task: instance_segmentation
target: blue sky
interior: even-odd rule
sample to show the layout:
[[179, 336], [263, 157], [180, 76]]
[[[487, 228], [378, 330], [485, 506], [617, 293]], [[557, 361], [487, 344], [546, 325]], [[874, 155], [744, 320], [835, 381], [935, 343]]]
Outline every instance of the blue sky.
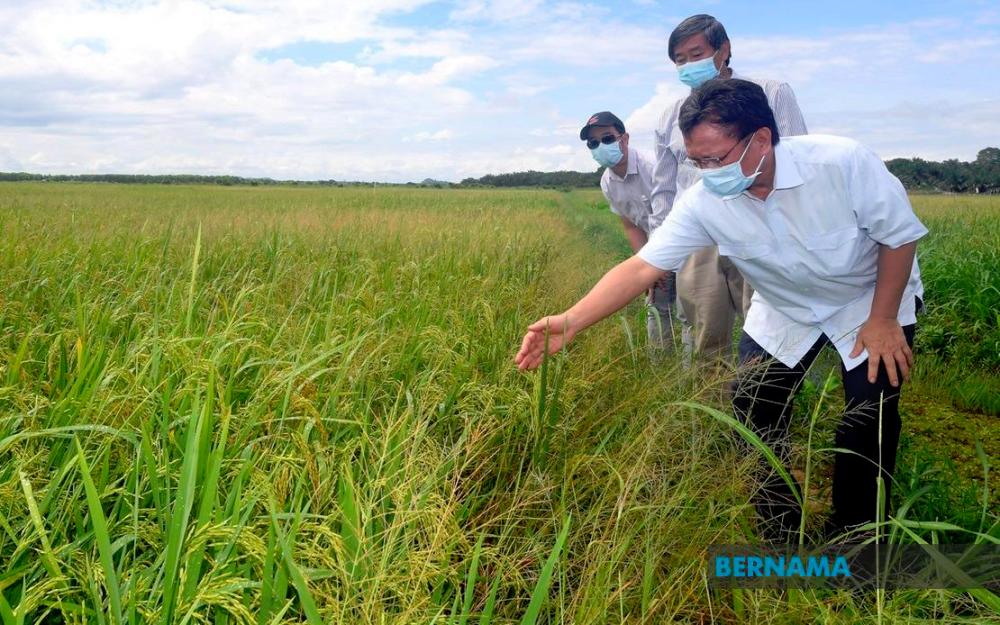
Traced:
[[914, 156], [971, 160], [980, 148], [1000, 145], [1000, 14], [995, 2], [656, 2], [636, 0], [609, 3], [485, 0], [468, 2], [275, 0], [38, 0], [28, 3], [0, 0], [0, 170], [57, 173], [218, 173], [281, 178], [404, 181], [432, 178], [449, 180], [515, 170], [595, 169], [576, 132], [591, 112], [610, 108], [627, 121], [634, 146], [652, 148], [652, 132], [662, 109], [686, 93], [666, 55], [666, 38], [680, 19], [698, 12], [709, 12], [724, 22], [732, 41], [734, 68], [739, 74], [786, 80], [795, 90], [810, 131], [847, 135], [869, 144], [884, 157]]

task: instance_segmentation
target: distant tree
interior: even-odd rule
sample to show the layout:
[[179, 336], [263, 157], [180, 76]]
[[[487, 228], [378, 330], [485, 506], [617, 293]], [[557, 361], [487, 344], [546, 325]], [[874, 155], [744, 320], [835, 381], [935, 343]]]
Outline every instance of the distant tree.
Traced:
[[593, 187], [598, 186], [603, 169], [599, 169], [594, 172], [561, 171], [547, 172], [541, 172], [533, 170], [503, 174], [490, 174], [477, 178], [467, 178], [461, 181], [458, 186], [467, 187], [486, 186], [497, 187], [521, 187], [570, 188]]
[[949, 159], [942, 162], [934, 162], [916, 158], [906, 159], [900, 158], [888, 160], [885, 164], [893, 174], [897, 176], [908, 190], [960, 193], [1000, 193], [1000, 148], [989, 147], [979, 151], [976, 160], [971, 162], [963, 162], [956, 159]]
[[[979, 151], [975, 161], [967, 162], [951, 159], [941, 162], [926, 161], [920, 158], [898, 158], [887, 161], [886, 165], [908, 190], [962, 193], [962, 192], [1000, 194], [1000, 148], [988, 147]], [[252, 186], [284, 185], [307, 186], [355, 186], [370, 183], [329, 180], [310, 181], [278, 180], [267, 178], [247, 178], [227, 175], [209, 176], [181, 174], [147, 175], [114, 174], [60, 175], [36, 174], [21, 172], [0, 172], [0, 181], [94, 182], [125, 184], [243, 185]], [[465, 188], [488, 187], [541, 187], [553, 189], [597, 188], [604, 168], [599, 168], [592, 172], [562, 171], [545, 172], [529, 171], [485, 175], [479, 178], [467, 178], [456, 184], [427, 178], [420, 183], [408, 183], [408, 187], [420, 185], [440, 188], [461, 187]]]
[[1000, 148], [993, 147], [989, 147], [981, 150], [977, 153], [977, 157], [975, 163], [976, 165], [989, 167], [990, 166], [996, 166], [1000, 165]]

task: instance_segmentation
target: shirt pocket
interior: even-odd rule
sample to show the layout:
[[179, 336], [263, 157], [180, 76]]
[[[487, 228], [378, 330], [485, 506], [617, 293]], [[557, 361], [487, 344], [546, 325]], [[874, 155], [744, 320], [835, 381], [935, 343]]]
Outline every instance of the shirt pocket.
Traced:
[[856, 241], [859, 235], [858, 227], [852, 225], [822, 234], [806, 237], [804, 243], [810, 259], [808, 263], [815, 275], [844, 275], [853, 273], [857, 268], [858, 261], [855, 251]]
[[804, 243], [808, 250], [819, 252], [826, 250], [841, 250], [851, 247], [859, 232], [857, 227], [852, 225], [819, 235], [806, 237]]
[[732, 257], [744, 260], [749, 260], [761, 257], [767, 255], [770, 251], [770, 246], [765, 243], [736, 243], [732, 244], [726, 243], [720, 243], [718, 246], [720, 256]]

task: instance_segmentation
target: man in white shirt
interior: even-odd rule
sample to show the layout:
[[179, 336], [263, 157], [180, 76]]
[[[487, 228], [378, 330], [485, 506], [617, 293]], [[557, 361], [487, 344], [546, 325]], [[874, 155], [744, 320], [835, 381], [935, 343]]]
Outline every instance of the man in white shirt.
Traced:
[[[836, 447], [850, 451], [835, 455], [831, 528], [838, 531], [875, 520], [880, 495], [877, 477], [884, 480], [883, 496], [888, 504], [900, 427], [898, 404], [901, 381], [909, 378], [916, 310], [923, 292], [915, 254], [916, 242], [928, 232], [913, 213], [904, 189], [875, 154], [853, 140], [827, 136], [792, 137], [781, 141], [762, 87], [746, 80], [712, 80], [692, 92], [678, 116], [692, 166], [701, 169], [703, 178], [678, 199], [669, 216], [638, 254], [609, 271], [583, 299], [561, 315], [545, 317], [530, 326], [515, 360], [520, 369], [534, 369], [541, 361], [547, 331], [552, 354], [582, 330], [613, 313], [665, 273], [678, 268], [692, 251], [713, 243], [731, 260], [755, 290], [740, 343], [740, 366], [732, 407], [779, 456], [787, 460], [787, 433], [792, 397], [820, 348], [831, 343], [840, 354], [847, 411], [836, 432]], [[792, 489], [781, 480], [767, 476], [755, 500], [767, 536], [773, 540], [791, 540], [801, 517]]]
[[[737, 315], [746, 314], [752, 292], [730, 260], [720, 255], [716, 245], [693, 252], [676, 277], [683, 338], [687, 354], [696, 353], [706, 357], [729, 356], [732, 349], [733, 326]], [[807, 134], [807, 129], [793, 92], [788, 84], [774, 80], [749, 78], [734, 74], [731, 68], [731, 44], [723, 25], [711, 15], [700, 14], [687, 18], [674, 29], [668, 40], [668, 56], [676, 65], [682, 82], [694, 88], [713, 78], [742, 78], [756, 83], [764, 89], [781, 137]], [[660, 225], [669, 213], [675, 199], [700, 178], [698, 170], [683, 165], [687, 155], [677, 117], [685, 98], [681, 98], [664, 111], [655, 132], [656, 166], [654, 170], [652, 203], [654, 213], [651, 223], [653, 230]]]
[[[606, 168], [599, 183], [612, 212], [620, 217], [627, 238], [633, 252], [638, 252], [648, 240], [650, 229], [653, 159], [647, 154], [629, 146], [629, 136], [622, 121], [611, 112], [603, 111], [591, 116], [580, 132], [580, 139], [585, 141], [595, 161]], [[647, 330], [649, 346], [665, 353], [673, 350], [673, 330], [672, 313], [676, 292], [674, 286], [674, 273], [670, 272], [647, 292]]]

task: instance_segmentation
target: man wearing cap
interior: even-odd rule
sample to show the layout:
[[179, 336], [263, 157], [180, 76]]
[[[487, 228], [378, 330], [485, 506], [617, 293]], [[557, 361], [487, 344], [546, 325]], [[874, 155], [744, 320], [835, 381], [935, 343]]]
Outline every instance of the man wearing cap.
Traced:
[[[620, 217], [627, 239], [634, 253], [646, 244], [650, 231], [651, 199], [653, 160], [649, 155], [629, 146], [629, 136], [622, 121], [611, 112], [603, 111], [591, 116], [580, 132], [580, 139], [586, 142], [595, 161], [606, 168], [599, 184], [612, 212]], [[670, 272], [647, 291], [647, 330], [649, 347], [664, 352], [671, 352], [673, 347], [672, 307], [676, 294], [674, 287], [674, 274]]]
[[[719, 255], [717, 247], [710, 246], [691, 255], [677, 275], [676, 284], [680, 304], [678, 312], [684, 323], [682, 330], [686, 354], [697, 353], [707, 357], [728, 356], [732, 350], [733, 326], [737, 315], [743, 315], [749, 307], [752, 291], [731, 261]], [[793, 92], [787, 84], [776, 80], [748, 78], [734, 74], [730, 67], [731, 45], [723, 25], [710, 15], [700, 14], [687, 18], [674, 29], [668, 40], [668, 56], [676, 65], [681, 82], [694, 88], [713, 78], [744, 78], [760, 85], [764, 90], [782, 136], [804, 135], [807, 129]], [[655, 132], [656, 164], [654, 169], [651, 224], [654, 229], [668, 216], [675, 199], [700, 178], [699, 170], [683, 166], [686, 154], [683, 136], [678, 124], [678, 115], [683, 101], [683, 97], [665, 110]]]
[[[669, 216], [637, 254], [609, 271], [580, 301], [560, 315], [545, 317], [530, 325], [514, 361], [521, 370], [539, 366], [545, 346], [554, 354], [582, 330], [611, 315], [670, 270], [676, 271], [693, 251], [714, 243], [756, 290], [739, 343], [740, 362], [732, 409], [786, 464], [789, 458], [788, 432], [793, 397], [818, 353], [826, 346], [834, 346], [840, 357], [846, 411], [836, 430], [831, 533], [857, 528], [876, 520], [883, 501], [888, 506], [901, 423], [898, 408], [901, 384], [913, 366], [912, 342], [923, 289], [915, 254], [917, 241], [928, 232], [914, 214], [904, 189], [876, 154], [851, 139], [819, 135], [782, 138], [762, 87], [741, 79], [711, 80], [693, 91], [681, 108], [678, 120], [692, 166], [702, 170], [702, 178], [678, 198]], [[762, 473], [762, 486], [753, 497], [767, 537], [778, 542], [795, 541], [801, 517], [798, 492], [781, 478]]]

